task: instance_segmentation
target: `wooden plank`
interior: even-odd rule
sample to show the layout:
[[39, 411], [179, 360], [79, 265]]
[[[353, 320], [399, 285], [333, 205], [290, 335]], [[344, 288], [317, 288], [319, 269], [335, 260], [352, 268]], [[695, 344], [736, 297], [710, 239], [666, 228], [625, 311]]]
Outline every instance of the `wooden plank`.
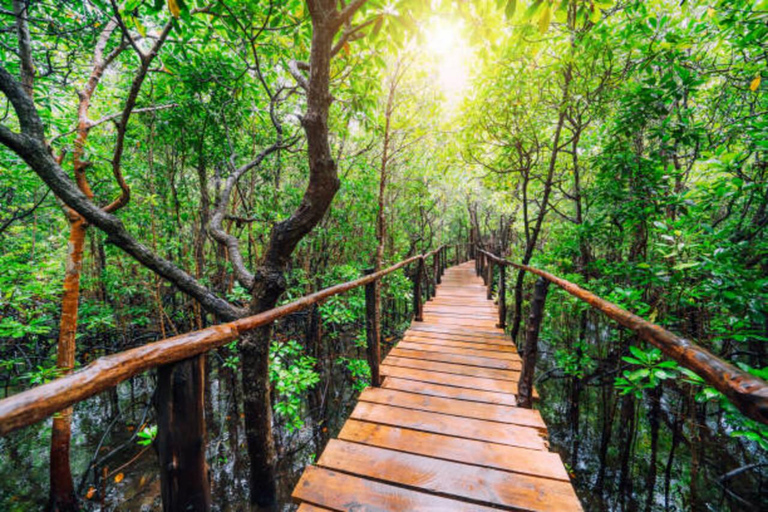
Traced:
[[521, 361], [515, 360], [487, 357], [470, 356], [447, 352], [417, 350], [406, 347], [397, 346], [390, 351], [390, 355], [442, 362], [489, 368], [512, 370], [521, 370]]
[[494, 344], [515, 347], [510, 338], [501, 336], [495, 337], [484, 336], [486, 337], [477, 337], [464, 333], [438, 332], [410, 329], [403, 334], [406, 336], [414, 336], [422, 338], [430, 338], [442, 340], [448, 340], [489, 344]]
[[506, 509], [535, 512], [549, 512], [581, 509], [578, 500], [569, 484], [565, 482], [522, 475], [510, 477], [509, 473], [493, 469], [478, 471], [477, 467], [365, 445], [332, 439], [317, 464], [331, 469], [395, 483], [419, 490], [453, 497], [463, 500], [470, 500], [489, 506], [500, 506]]
[[297, 512], [332, 512], [331, 510], [323, 507], [315, 506], [307, 503], [303, 503], [298, 507]]
[[456, 326], [468, 328], [472, 328], [476, 327], [480, 329], [486, 329], [493, 328], [495, 324], [494, 320], [488, 320], [465, 318], [467, 319], [451, 317], [437, 318], [433, 315], [428, 314], [425, 310], [424, 315], [424, 321], [428, 323], [431, 322], [439, 323], [443, 325], [452, 326]]
[[457, 347], [458, 343], [454, 342], [433, 343], [432, 340], [413, 341], [410, 337], [400, 342], [397, 346], [401, 348], [408, 348], [412, 350], [417, 350], [444, 353], [449, 353], [468, 356], [485, 357], [492, 357], [501, 360], [516, 361], [520, 362], [521, 358], [517, 353], [510, 351], [508, 352], [496, 350], [484, 350], [471, 345], [462, 344]]
[[420, 343], [441, 344], [445, 343], [448, 346], [452, 346], [482, 350], [492, 350], [502, 352], [517, 352], [515, 345], [510, 342], [483, 340], [475, 340], [451, 336], [424, 336], [410, 332], [405, 332], [403, 339], [407, 341], [412, 341]]
[[446, 326], [438, 323], [414, 322], [409, 329], [440, 333], [445, 333], [468, 334], [477, 337], [488, 337], [495, 338], [504, 337], [504, 332], [500, 329], [487, 330], [471, 328], [466, 328], [458, 326]]
[[[472, 350], [477, 350], [515, 354], [511, 357], [518, 359], [517, 350], [513, 345], [491, 344], [461, 341], [452, 339], [446, 339], [422, 337], [411, 335], [410, 334], [405, 336], [402, 341], [432, 345], [459, 348], [464, 348]], [[498, 354], [487, 354], [482, 357], [498, 357]]]
[[495, 509], [462, 501], [454, 500], [411, 490], [366, 479], [314, 466], [307, 466], [292, 495], [295, 500], [304, 501], [336, 511], [362, 512], [367, 511], [404, 511], [445, 512], [447, 511], [466, 512], [478, 511], [491, 512]]
[[433, 315], [441, 317], [446, 317], [450, 319], [476, 319], [493, 321], [498, 318], [498, 314], [491, 311], [486, 312], [475, 308], [467, 308], [462, 311], [445, 311], [428, 307], [423, 310], [426, 315]]
[[396, 390], [368, 387], [361, 393], [359, 400], [363, 402], [369, 402], [463, 417], [493, 421], [501, 423], [527, 426], [546, 430], [546, 426], [538, 410], [472, 402], [440, 397], [433, 397]]
[[569, 481], [569, 477], [558, 453], [516, 447], [455, 437], [350, 419], [345, 424], [338, 437], [344, 440], [468, 464], [563, 481]]
[[387, 376], [458, 387], [503, 393], [517, 394], [517, 383], [513, 381], [481, 378], [461, 375], [415, 369], [399, 367], [386, 364], [382, 364], [381, 369], [381, 375]]
[[458, 364], [445, 363], [426, 360], [406, 358], [390, 355], [384, 359], [383, 364], [407, 368], [412, 368], [461, 375], [493, 379], [513, 381], [517, 382], [519, 379], [520, 372], [487, 368], [483, 368]]
[[485, 391], [474, 389], [463, 388], [396, 378], [397, 377], [387, 377], [382, 384], [382, 388], [392, 389], [421, 394], [429, 396], [444, 397], [461, 400], [512, 406], [516, 406], [516, 398], [513, 394]]
[[531, 427], [505, 425], [489, 421], [451, 416], [424, 411], [420, 411], [364, 402], [359, 402], [350, 417], [359, 420], [447, 435], [532, 449], [545, 450], [546, 444], [539, 430]]

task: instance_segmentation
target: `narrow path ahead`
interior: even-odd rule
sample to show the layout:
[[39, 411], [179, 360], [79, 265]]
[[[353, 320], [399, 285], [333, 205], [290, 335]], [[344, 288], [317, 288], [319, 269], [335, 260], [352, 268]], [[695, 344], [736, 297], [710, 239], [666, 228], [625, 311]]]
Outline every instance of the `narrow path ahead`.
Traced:
[[497, 308], [488, 299], [481, 279], [475, 276], [473, 261], [446, 270], [435, 298], [424, 305], [424, 322], [414, 322], [401, 341], [382, 363], [381, 372], [384, 379], [381, 388], [367, 388], [337, 438], [330, 441], [315, 465], [308, 466], [293, 492], [302, 512], [327, 510], [344, 511], [481, 511], [486, 510], [563, 511], [582, 510], [559, 455], [548, 451], [546, 427], [538, 411], [515, 407], [521, 361], [511, 340], [496, 326]]

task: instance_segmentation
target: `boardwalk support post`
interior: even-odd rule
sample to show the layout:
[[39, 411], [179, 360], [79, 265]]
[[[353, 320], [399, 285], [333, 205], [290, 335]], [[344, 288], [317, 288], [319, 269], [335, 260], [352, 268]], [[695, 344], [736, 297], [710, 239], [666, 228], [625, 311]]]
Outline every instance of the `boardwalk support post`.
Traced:
[[422, 288], [421, 283], [422, 277], [424, 270], [424, 258], [419, 258], [416, 265], [416, 270], [413, 282], [413, 300], [414, 320], [418, 322], [423, 322], [423, 317]]
[[[380, 283], [376, 280], [365, 285], [366, 319], [367, 353], [367, 358], [371, 373], [371, 385], [374, 387], [379, 387], [381, 383], [380, 372], [380, 334], [379, 315], [376, 309], [376, 288]], [[364, 275], [369, 275], [375, 272], [374, 268], [364, 270]]]
[[158, 427], [156, 442], [160, 468], [162, 504], [165, 512], [187, 511], [206, 512], [211, 509], [211, 497], [209, 475], [206, 459], [204, 408], [204, 356], [199, 355], [179, 362], [158, 367], [158, 383], [155, 398]]
[[493, 289], [493, 261], [488, 257], [486, 268], [486, 279], [487, 291], [486, 297], [489, 301], [492, 299]]
[[538, 342], [539, 332], [543, 315], [549, 281], [541, 277], [536, 282], [533, 297], [531, 303], [530, 313], [526, 327], [526, 336], [524, 350], [522, 369], [518, 386], [518, 395], [517, 399], [519, 407], [532, 408], [533, 381], [538, 349]]
[[440, 255], [441, 253], [441, 249], [438, 249], [433, 256], [433, 270], [435, 285], [435, 292], [433, 296], [436, 295], [436, 285], [441, 283], [441, 259]]
[[499, 265], [498, 311], [499, 313], [499, 321], [497, 325], [498, 328], [505, 329], [506, 325], [506, 265]]

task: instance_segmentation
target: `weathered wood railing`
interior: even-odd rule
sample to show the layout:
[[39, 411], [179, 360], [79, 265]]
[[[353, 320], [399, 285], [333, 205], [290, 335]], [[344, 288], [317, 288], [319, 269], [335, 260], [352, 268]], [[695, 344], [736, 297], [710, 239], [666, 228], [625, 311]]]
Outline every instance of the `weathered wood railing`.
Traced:
[[[587, 303], [621, 325], [637, 333], [640, 337], [661, 350], [666, 356], [700, 376], [705, 382], [723, 394], [745, 415], [764, 424], [768, 424], [768, 383], [716, 356], [704, 348], [603, 299], [571, 282], [539, 269], [509, 261], [477, 247], [476, 270], [478, 275], [484, 276], [490, 298], [492, 293], [494, 264], [502, 269], [508, 266], [538, 275], [541, 280], [555, 284], [573, 296]], [[539, 323], [547, 288], [538, 284], [532, 307], [532, 322], [536, 324], [535, 313], [539, 307]], [[505, 308], [506, 296], [505, 276], [502, 270], [499, 283], [499, 306]], [[531, 380], [535, 356], [530, 362], [526, 356], [521, 377], [521, 383], [527, 378]], [[535, 333], [527, 330], [525, 351], [529, 351], [528, 340], [533, 341], [534, 348], [538, 334], [538, 325], [534, 325]], [[526, 393], [530, 393], [531, 387], [527, 388]], [[504, 323], [500, 316], [500, 324]]]
[[[422, 301], [433, 296], [448, 259], [448, 250], [453, 247], [455, 261], [459, 259], [459, 246], [443, 245], [430, 252], [414, 256], [377, 272], [367, 271], [363, 277], [324, 289], [263, 313], [151, 343], [122, 352], [99, 358], [77, 371], [49, 382], [0, 400], [0, 436], [40, 421], [150, 369], [158, 368], [159, 374], [156, 404], [158, 409], [158, 432], [157, 437], [160, 466], [162, 495], [165, 510], [207, 510], [210, 506], [210, 492], [205, 459], [205, 432], [202, 403], [204, 379], [201, 355], [236, 339], [243, 333], [271, 323], [281, 318], [320, 303], [324, 300], [359, 287], [366, 287], [366, 324], [368, 344], [367, 351], [373, 386], [380, 386], [380, 335], [373, 288], [383, 277], [409, 265], [415, 264], [413, 287], [414, 314], [417, 321], [422, 319]], [[178, 404], [180, 395], [194, 398]], [[432, 272], [428, 276], [426, 260], [430, 259]]]

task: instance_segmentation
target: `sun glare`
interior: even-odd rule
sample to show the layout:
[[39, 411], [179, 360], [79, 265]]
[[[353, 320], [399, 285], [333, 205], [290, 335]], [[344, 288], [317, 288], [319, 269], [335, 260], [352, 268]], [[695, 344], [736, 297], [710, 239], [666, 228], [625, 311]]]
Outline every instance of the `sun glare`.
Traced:
[[425, 39], [426, 48], [436, 62], [437, 82], [449, 106], [456, 106], [461, 99], [469, 83], [469, 66], [473, 52], [464, 38], [463, 26], [459, 23], [452, 22], [441, 18], [435, 18], [427, 26], [425, 33]]

